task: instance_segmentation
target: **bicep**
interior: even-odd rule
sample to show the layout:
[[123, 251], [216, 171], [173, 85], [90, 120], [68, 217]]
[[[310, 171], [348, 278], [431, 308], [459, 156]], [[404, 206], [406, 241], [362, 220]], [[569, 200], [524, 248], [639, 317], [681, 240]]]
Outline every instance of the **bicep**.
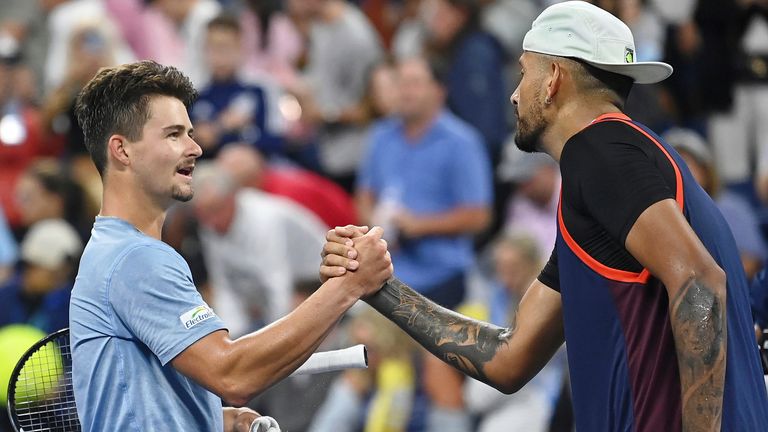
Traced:
[[691, 278], [703, 275], [712, 270], [719, 269], [717, 264], [685, 218], [674, 200], [666, 199], [651, 205], [639, 216], [627, 235], [625, 247], [635, 259], [653, 275], [662, 281], [667, 288], [670, 298], [674, 298], [677, 291]]
[[226, 330], [217, 330], [203, 337], [189, 346], [170, 361], [171, 365], [179, 372], [216, 394], [221, 395], [222, 376], [219, 371], [224, 362], [224, 355], [230, 347], [232, 342]]
[[[484, 369], [491, 382], [503, 387], [516, 389], [522, 386], [540, 371], [564, 342], [564, 335], [561, 294], [535, 279], [521, 300], [515, 321], [510, 328], [512, 334], [506, 344], [502, 345]], [[518, 384], [503, 385], [506, 383], [516, 383]]]

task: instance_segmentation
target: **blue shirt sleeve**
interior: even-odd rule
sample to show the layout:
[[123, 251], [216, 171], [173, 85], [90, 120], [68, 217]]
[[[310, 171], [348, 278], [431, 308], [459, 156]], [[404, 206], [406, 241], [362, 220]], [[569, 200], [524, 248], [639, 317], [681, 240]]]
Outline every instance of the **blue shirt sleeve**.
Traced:
[[18, 246], [10, 231], [2, 208], [0, 208], [0, 265], [4, 265], [6, 266], [15, 264], [18, 258]]
[[116, 266], [111, 278], [107, 295], [114, 314], [113, 319], [117, 327], [124, 326], [132, 336], [144, 343], [164, 365], [196, 341], [216, 330], [224, 329], [225, 325], [205, 302], [195, 288], [188, 265], [175, 251], [152, 245], [142, 245], [128, 251]]
[[468, 139], [458, 143], [453, 150], [457, 153], [453, 159], [453, 173], [451, 177], [456, 204], [475, 207], [491, 205], [493, 197], [492, 173], [488, 156], [479, 136], [473, 133], [468, 135]]

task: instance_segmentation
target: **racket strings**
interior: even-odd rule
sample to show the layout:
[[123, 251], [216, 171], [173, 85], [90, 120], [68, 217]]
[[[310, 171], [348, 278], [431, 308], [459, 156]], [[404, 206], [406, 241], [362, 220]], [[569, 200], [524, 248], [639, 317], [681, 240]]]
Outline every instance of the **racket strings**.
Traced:
[[62, 432], [77, 432], [81, 430], [77, 414], [72, 384], [72, 362], [68, 334], [63, 334], [45, 343], [27, 359], [21, 369], [14, 387], [14, 409], [16, 419], [21, 430], [25, 432], [39, 431]]

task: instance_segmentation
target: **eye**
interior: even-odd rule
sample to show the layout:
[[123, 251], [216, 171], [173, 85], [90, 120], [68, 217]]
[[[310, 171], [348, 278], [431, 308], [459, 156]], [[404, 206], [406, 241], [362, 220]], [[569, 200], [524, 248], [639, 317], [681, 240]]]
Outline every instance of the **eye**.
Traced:
[[177, 131], [169, 133], [167, 137], [172, 138], [178, 138], [180, 135], [181, 134]]

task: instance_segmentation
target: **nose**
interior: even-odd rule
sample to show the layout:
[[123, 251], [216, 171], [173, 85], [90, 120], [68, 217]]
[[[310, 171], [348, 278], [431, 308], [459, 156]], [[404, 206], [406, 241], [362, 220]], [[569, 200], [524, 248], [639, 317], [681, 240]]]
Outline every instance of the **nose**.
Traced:
[[202, 154], [203, 151], [201, 147], [194, 139], [190, 138], [190, 139], [192, 146], [190, 150], [190, 156], [192, 156], [195, 158], [199, 158]]
[[519, 101], [519, 86], [518, 86], [510, 97], [510, 101], [513, 105], [517, 106]]

